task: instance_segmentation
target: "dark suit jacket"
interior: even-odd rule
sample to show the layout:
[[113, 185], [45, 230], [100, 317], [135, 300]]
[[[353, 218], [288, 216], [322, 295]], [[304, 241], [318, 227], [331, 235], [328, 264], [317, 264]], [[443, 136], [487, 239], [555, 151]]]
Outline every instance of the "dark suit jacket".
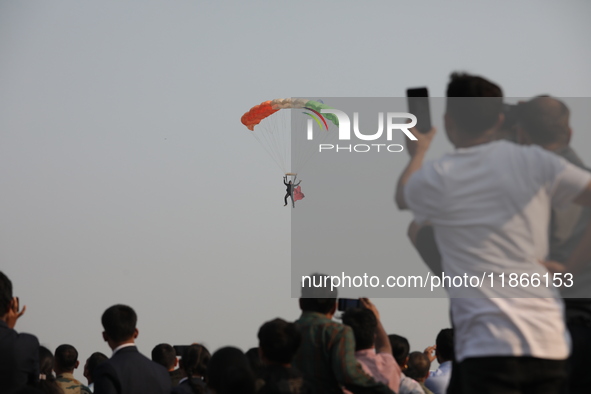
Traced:
[[39, 374], [39, 342], [35, 336], [28, 334], [19, 334], [14, 330], [9, 328], [4, 321], [0, 321], [0, 393], [11, 393], [18, 389], [28, 385], [33, 385], [38, 382]]
[[182, 380], [185, 376], [185, 372], [181, 369], [175, 369], [177, 370], [169, 371], [169, 375], [171, 380], [171, 383], [173, 388], [179, 385], [180, 380]]
[[[172, 389], [171, 394], [194, 394], [194, 393], [187, 381], [185, 380], [177, 386]], [[207, 392], [205, 383], [201, 379], [197, 378], [192, 378], [193, 382], [198, 386], [202, 388], [202, 392], [205, 393]]]
[[167, 370], [162, 366], [152, 361], [138, 352], [137, 347], [132, 346], [121, 349], [106, 362], [99, 364], [94, 373], [94, 394], [169, 394], [171, 390], [171, 380]]

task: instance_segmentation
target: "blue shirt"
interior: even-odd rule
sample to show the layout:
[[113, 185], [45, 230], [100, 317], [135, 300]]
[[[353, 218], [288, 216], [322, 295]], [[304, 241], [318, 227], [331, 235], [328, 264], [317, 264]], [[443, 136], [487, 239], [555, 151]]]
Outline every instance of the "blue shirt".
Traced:
[[425, 386], [435, 394], [445, 394], [451, 377], [452, 365], [452, 361], [446, 361], [441, 364], [437, 370], [431, 372], [429, 376], [425, 382]]

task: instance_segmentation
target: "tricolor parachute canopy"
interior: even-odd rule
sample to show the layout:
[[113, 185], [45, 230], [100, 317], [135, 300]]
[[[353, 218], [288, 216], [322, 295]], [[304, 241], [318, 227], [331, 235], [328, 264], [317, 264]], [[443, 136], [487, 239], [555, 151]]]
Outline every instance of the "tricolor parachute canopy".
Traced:
[[[251, 109], [242, 116], [241, 121], [249, 130], [253, 131], [255, 126], [259, 124], [264, 119], [273, 114], [281, 109], [308, 109], [320, 113], [321, 109], [331, 109], [331, 107], [316, 101], [298, 98], [286, 98], [284, 99], [276, 99], [264, 102], [251, 108]], [[330, 120], [333, 124], [338, 126], [338, 118], [333, 114], [322, 114], [325, 118]]]
[[[241, 120], [285, 174], [289, 175], [297, 173], [302, 167], [318, 149], [318, 144], [328, 137], [329, 122], [338, 127], [338, 118], [332, 113], [321, 114], [321, 109], [331, 109], [333, 108], [318, 101], [299, 98], [285, 98], [266, 101], [253, 107], [242, 116]], [[312, 121], [315, 121], [319, 129], [314, 136], [314, 141], [307, 140], [307, 131]]]

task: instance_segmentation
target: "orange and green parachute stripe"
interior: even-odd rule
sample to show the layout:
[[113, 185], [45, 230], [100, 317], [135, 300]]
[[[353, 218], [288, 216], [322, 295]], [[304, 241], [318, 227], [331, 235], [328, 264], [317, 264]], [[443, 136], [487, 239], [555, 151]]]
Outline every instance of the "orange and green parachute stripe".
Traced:
[[241, 117], [241, 121], [249, 130], [254, 131], [254, 127], [260, 123], [264, 119], [282, 109], [307, 109], [313, 112], [322, 119], [325, 118], [331, 121], [334, 125], [338, 126], [338, 118], [333, 114], [320, 114], [321, 109], [331, 109], [333, 108], [316, 101], [298, 98], [286, 98], [284, 99], [278, 99], [267, 101], [253, 107]]

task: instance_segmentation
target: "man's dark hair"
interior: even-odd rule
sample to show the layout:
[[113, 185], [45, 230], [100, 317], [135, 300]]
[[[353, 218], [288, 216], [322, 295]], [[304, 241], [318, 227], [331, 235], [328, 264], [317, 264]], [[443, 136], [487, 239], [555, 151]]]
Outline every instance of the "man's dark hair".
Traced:
[[248, 350], [245, 354], [247, 358], [252, 371], [256, 377], [260, 377], [261, 374], [263, 369], [263, 365], [260, 356], [258, 347], [253, 347]]
[[264, 356], [272, 362], [279, 364], [290, 364], [300, 345], [301, 341], [301, 335], [294, 323], [289, 323], [284, 320], [278, 318], [271, 321], [264, 323], [260, 328], [258, 332], [259, 346]]
[[255, 394], [255, 377], [251, 370], [245, 355], [239, 349], [231, 347], [225, 347], [216, 351], [212, 356], [208, 364], [208, 387], [212, 388], [218, 394], [233, 394], [237, 393], [246, 394]]
[[450, 361], [454, 359], [454, 332], [452, 328], [441, 329], [436, 338], [436, 346], [437, 352], [440, 357], [443, 361]]
[[365, 308], [350, 308], [343, 314], [342, 319], [343, 324], [350, 326], [353, 331], [355, 339], [355, 347], [356, 351], [372, 348], [374, 346], [376, 329], [377, 329], [377, 320], [374, 313], [370, 310]]
[[503, 110], [502, 91], [499, 86], [479, 76], [475, 76], [464, 73], [452, 73], [450, 77], [450, 81], [447, 88], [447, 112], [454, 120], [460, 131], [466, 134], [477, 136], [493, 127], [498, 120], [499, 115]]
[[87, 359], [86, 364], [87, 369], [89, 374], [92, 378], [94, 381], [94, 372], [98, 366], [99, 365], [108, 360], [108, 357], [104, 354], [100, 352], [95, 352]]
[[337, 290], [331, 288], [331, 282], [327, 279], [327, 275], [317, 273], [304, 278], [302, 284], [301, 297], [299, 302], [301, 310], [307, 312], [318, 312], [316, 313], [326, 314], [332, 311], [335, 306], [337, 299]]
[[389, 334], [388, 338], [390, 342], [393, 356], [396, 361], [400, 367], [404, 368], [405, 366], [406, 359], [409, 355], [410, 347], [409, 343], [407, 339], [401, 336], [394, 334]]
[[329, 313], [335, 306], [336, 302], [336, 298], [300, 298], [300, 307], [302, 311], [309, 312], [315, 312], [325, 314]]
[[172, 346], [168, 344], [163, 343], [155, 346], [151, 353], [151, 360], [163, 366], [168, 370], [174, 367], [176, 362], [176, 351]]
[[561, 101], [555, 98], [548, 96], [538, 96], [527, 102], [519, 104], [519, 122], [524, 131], [527, 133], [533, 143], [540, 145], [544, 145], [554, 143], [561, 143], [566, 144], [569, 142], [570, 134], [569, 120], [570, 112], [567, 106]]
[[133, 336], [136, 328], [137, 320], [137, 316], [134, 310], [128, 306], [119, 304], [110, 307], [103, 313], [101, 321], [104, 329], [107, 335], [112, 341], [119, 342], [131, 339]]
[[78, 360], [78, 352], [72, 345], [64, 344], [57, 347], [54, 354], [54, 361], [57, 368], [64, 371], [72, 371], [76, 368], [76, 363]]
[[4, 273], [0, 271], [0, 316], [4, 315], [9, 312], [10, 303], [13, 297], [12, 294], [12, 284], [10, 280]]
[[404, 373], [409, 377], [416, 380], [420, 380], [426, 377], [429, 372], [431, 362], [426, 354], [419, 352], [413, 352], [409, 354], [408, 367]]

